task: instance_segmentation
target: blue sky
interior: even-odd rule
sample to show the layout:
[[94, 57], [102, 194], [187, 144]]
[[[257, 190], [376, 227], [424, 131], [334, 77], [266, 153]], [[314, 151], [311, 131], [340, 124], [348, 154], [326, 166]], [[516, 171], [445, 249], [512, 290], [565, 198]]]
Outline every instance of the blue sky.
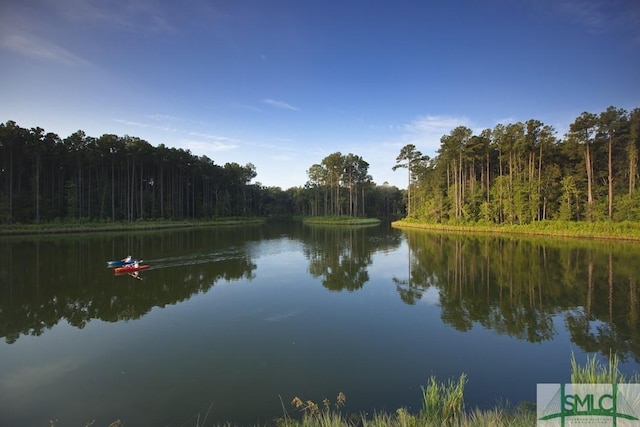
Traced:
[[574, 119], [583, 111], [599, 113], [611, 105], [629, 110], [640, 105], [640, 0], [485, 0], [411, 1], [201, 0], [178, 2], [167, 0], [3, 0], [0, 5], [0, 122], [14, 119], [21, 128], [39, 126], [64, 138], [79, 129], [96, 138], [106, 133], [141, 137], [155, 146], [161, 143], [210, 157], [217, 165], [254, 163], [258, 175], [254, 182], [285, 189], [306, 183], [308, 167], [334, 152], [357, 154], [369, 163], [373, 181], [406, 187], [406, 172], [391, 170], [402, 147], [412, 142], [422, 153], [434, 156], [442, 135], [463, 124], [478, 133], [499, 123], [537, 119], [554, 126], [561, 137]]

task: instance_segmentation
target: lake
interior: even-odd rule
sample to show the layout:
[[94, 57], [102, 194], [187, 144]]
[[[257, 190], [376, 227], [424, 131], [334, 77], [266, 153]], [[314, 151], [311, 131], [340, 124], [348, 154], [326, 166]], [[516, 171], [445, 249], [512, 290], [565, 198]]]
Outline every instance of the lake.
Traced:
[[[394, 411], [401, 406], [419, 412], [423, 387], [432, 375], [443, 381], [467, 374], [465, 401], [468, 408], [536, 400], [536, 383], [569, 383], [571, 354], [581, 363], [589, 355], [599, 355], [604, 363], [612, 350], [622, 357], [621, 370], [627, 374], [640, 370], [640, 243], [591, 240], [507, 237], [393, 229], [389, 224], [364, 227], [311, 226], [293, 222], [270, 222], [263, 225], [100, 234], [0, 237], [0, 426], [84, 426], [95, 419], [95, 426], [106, 426], [119, 418], [125, 425], [192, 426], [228, 420], [243, 424], [267, 423], [274, 418], [297, 413], [290, 403], [295, 396], [320, 403], [325, 397], [333, 403], [339, 392], [345, 393], [348, 412]], [[129, 254], [142, 259], [152, 267], [136, 276], [115, 276], [105, 263]]]

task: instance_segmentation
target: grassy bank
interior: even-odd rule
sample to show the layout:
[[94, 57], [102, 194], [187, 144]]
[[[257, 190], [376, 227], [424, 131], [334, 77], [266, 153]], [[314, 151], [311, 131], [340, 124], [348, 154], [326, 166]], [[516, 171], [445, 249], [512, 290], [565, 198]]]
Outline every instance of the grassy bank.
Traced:
[[440, 231], [451, 231], [464, 232], [513, 234], [530, 235], [600, 239], [627, 240], [640, 240], [640, 223], [627, 221], [621, 222], [582, 222], [560, 221], [541, 221], [528, 224], [511, 224], [495, 225], [482, 223], [464, 224], [442, 224], [421, 222], [409, 219], [392, 222], [392, 226], [400, 228], [416, 228]]
[[308, 217], [303, 219], [304, 224], [313, 224], [336, 225], [376, 225], [381, 223], [381, 220], [374, 218], [362, 218], [347, 216], [323, 216], [319, 217]]
[[[417, 414], [411, 414], [404, 408], [399, 408], [393, 413], [376, 413], [369, 417], [364, 414], [350, 415], [343, 410], [347, 398], [341, 392], [333, 403], [326, 399], [319, 405], [309, 400], [305, 401], [297, 397], [290, 403], [300, 416], [292, 417], [287, 414], [275, 423], [280, 427], [409, 427], [448, 426], [469, 427], [492, 426], [500, 427], [505, 426], [535, 426], [537, 419], [536, 405], [532, 402], [524, 402], [515, 407], [506, 405], [487, 410], [465, 408], [464, 391], [467, 376], [463, 373], [457, 381], [439, 382], [432, 376], [427, 385], [422, 388], [422, 408]], [[571, 361], [572, 371], [570, 377], [570, 383], [607, 384], [640, 383], [640, 376], [637, 372], [629, 379], [619, 372], [617, 356], [609, 357], [609, 364], [601, 365], [595, 356], [587, 359], [584, 365], [579, 365], [572, 355]]]
[[297, 397], [290, 403], [301, 416], [293, 417], [287, 414], [275, 422], [278, 427], [398, 427], [457, 426], [461, 427], [484, 426], [531, 426], [536, 424], [536, 413], [534, 404], [523, 404], [515, 408], [505, 406], [485, 411], [477, 409], [466, 411], [464, 403], [464, 389], [467, 376], [463, 373], [457, 381], [439, 382], [432, 376], [428, 385], [422, 388], [422, 409], [416, 414], [411, 413], [405, 408], [399, 408], [393, 413], [377, 412], [370, 416], [363, 414], [349, 414], [343, 411], [347, 396], [339, 392], [334, 404], [326, 399], [319, 405], [309, 400], [305, 401]]
[[246, 224], [261, 224], [266, 220], [259, 218], [220, 218], [213, 220], [177, 221], [157, 220], [141, 220], [134, 222], [92, 222], [88, 221], [66, 222], [59, 222], [35, 224], [18, 224], [4, 225], [0, 226], [0, 235], [27, 235], [48, 234], [71, 233], [106, 232], [138, 231], [208, 226], [245, 225]]

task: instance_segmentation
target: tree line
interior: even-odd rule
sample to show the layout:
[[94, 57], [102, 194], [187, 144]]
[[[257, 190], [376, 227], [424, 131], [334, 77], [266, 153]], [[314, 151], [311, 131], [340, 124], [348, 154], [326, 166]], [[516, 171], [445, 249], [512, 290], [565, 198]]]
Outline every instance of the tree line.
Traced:
[[[28, 129], [20, 127], [12, 120], [0, 125], [0, 224], [49, 222], [58, 220], [131, 221], [154, 219], [180, 220], [238, 216], [319, 215], [333, 214], [383, 216], [404, 214], [402, 192], [395, 187], [374, 185], [367, 173], [368, 164], [358, 156], [337, 154], [327, 157], [318, 170], [313, 166], [309, 181], [303, 186], [283, 190], [278, 187], [267, 187], [251, 182], [258, 174], [253, 164], [226, 163], [222, 167], [206, 156], [197, 156], [187, 150], [160, 145], [155, 146], [137, 137], [106, 134], [96, 138], [80, 130], [64, 139], [39, 127]], [[320, 202], [319, 193], [325, 198]]]
[[307, 196], [309, 203], [309, 215], [314, 216], [374, 216], [391, 217], [405, 214], [401, 192], [395, 187], [385, 185], [377, 187], [368, 173], [369, 163], [359, 156], [351, 153], [344, 155], [338, 151], [327, 156], [318, 164], [314, 164], [307, 170], [308, 180], [305, 187], [311, 190]]
[[404, 168], [408, 170], [407, 213], [410, 218], [428, 222], [473, 222], [521, 224], [550, 219], [584, 221], [613, 220], [640, 220], [640, 195], [637, 190], [638, 171], [638, 152], [640, 148], [640, 108], [629, 111], [611, 106], [599, 114], [584, 112], [572, 122], [563, 138], [558, 138], [553, 127], [536, 119], [508, 124], [499, 124], [476, 135], [468, 127], [460, 126], [441, 138], [437, 155], [433, 158], [423, 155], [412, 143], [404, 146], [397, 157], [394, 169]]

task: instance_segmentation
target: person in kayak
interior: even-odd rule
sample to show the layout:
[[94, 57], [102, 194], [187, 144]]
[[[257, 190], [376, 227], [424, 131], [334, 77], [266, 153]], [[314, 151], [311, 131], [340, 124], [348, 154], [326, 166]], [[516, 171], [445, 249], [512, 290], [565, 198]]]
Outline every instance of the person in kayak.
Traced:
[[128, 256], [122, 259], [122, 261], [126, 264], [132, 263], [133, 261], [133, 257], [130, 255], [128, 255]]

